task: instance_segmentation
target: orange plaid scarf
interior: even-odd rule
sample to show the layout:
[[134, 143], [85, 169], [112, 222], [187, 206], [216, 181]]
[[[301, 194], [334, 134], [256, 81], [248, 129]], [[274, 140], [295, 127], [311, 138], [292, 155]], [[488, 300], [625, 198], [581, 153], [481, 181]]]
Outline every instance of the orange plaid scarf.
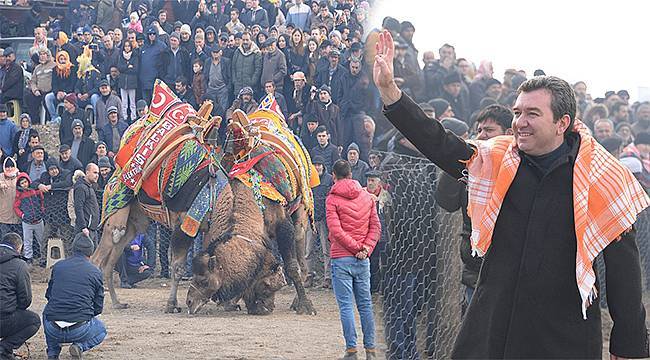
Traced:
[[[581, 122], [576, 121], [575, 131], [580, 134], [580, 146], [574, 165], [573, 188], [573, 205], [577, 243], [576, 264], [576, 281], [581, 296], [583, 316], [586, 320], [586, 310], [597, 296], [595, 284], [596, 277], [592, 267], [593, 261], [603, 249], [631, 228], [636, 221], [638, 214], [650, 205], [650, 200], [641, 186], [631, 173], [596, 141]], [[495, 225], [506, 194], [513, 181], [521, 161], [513, 136], [500, 136], [486, 141], [473, 141], [475, 152], [471, 159], [467, 162], [469, 203], [468, 212], [472, 220], [471, 242], [474, 255], [484, 256], [491, 244]]]

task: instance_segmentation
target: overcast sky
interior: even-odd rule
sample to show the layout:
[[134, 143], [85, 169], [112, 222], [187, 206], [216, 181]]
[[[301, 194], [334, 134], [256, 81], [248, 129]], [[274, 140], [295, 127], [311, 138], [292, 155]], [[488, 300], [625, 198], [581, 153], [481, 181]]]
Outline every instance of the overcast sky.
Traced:
[[383, 0], [377, 7], [373, 24], [379, 27], [383, 18], [390, 15], [401, 21], [410, 20], [416, 28], [414, 42], [420, 53], [420, 61], [423, 51], [436, 50], [446, 41], [455, 46], [458, 57], [468, 58], [478, 66], [481, 60], [492, 60], [495, 68], [495, 77], [503, 81], [503, 71], [507, 68], [524, 69], [530, 77], [535, 69], [542, 68], [547, 74], [558, 76], [572, 83], [579, 80], [587, 81], [589, 91], [594, 98], [603, 95], [606, 90], [628, 89], [634, 101], [640, 97], [644, 100], [650, 100], [650, 1], [642, 0], [593, 1], [569, 0], [522, 1], [518, 0], [480, 1], [475, 0], [447, 1], [421, 0]]

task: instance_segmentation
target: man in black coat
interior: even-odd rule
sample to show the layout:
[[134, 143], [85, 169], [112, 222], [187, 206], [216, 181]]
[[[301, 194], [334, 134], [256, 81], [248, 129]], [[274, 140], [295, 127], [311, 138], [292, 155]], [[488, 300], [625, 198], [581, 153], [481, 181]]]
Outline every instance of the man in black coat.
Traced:
[[18, 100], [22, 101], [24, 85], [24, 76], [22, 67], [16, 63], [16, 54], [12, 47], [7, 47], [4, 52], [4, 56], [6, 60], [3, 70], [5, 74], [0, 92], [1, 96], [1, 102], [5, 103], [12, 100]]
[[31, 305], [32, 300], [31, 283], [28, 265], [20, 255], [23, 243], [21, 237], [15, 233], [6, 233], [0, 242], [0, 359], [14, 359], [13, 350], [19, 348], [27, 340], [36, 334], [40, 326], [40, 319], [37, 314], [26, 309]]
[[91, 163], [86, 166], [85, 176], [78, 179], [74, 180], [73, 191], [74, 210], [76, 215], [74, 233], [82, 233], [91, 238], [97, 244], [97, 232], [99, 221], [99, 207], [95, 191], [95, 185], [99, 177], [99, 167], [95, 164]]
[[85, 117], [85, 113], [77, 104], [77, 96], [73, 93], [65, 95], [64, 102], [65, 110], [61, 118], [61, 123], [59, 127], [59, 143], [71, 145], [74, 137], [72, 124], [75, 119], [81, 120], [83, 125], [83, 136], [90, 136], [92, 129], [89, 123]]
[[71, 152], [71, 156], [77, 159], [83, 165], [81, 166], [86, 166], [90, 161], [90, 159], [94, 156], [96, 148], [95, 142], [90, 138], [84, 134], [84, 125], [82, 121], [78, 119], [75, 119], [72, 124], [73, 132], [73, 138], [70, 144]]
[[[474, 298], [469, 307], [452, 352], [452, 358], [565, 358], [600, 359], [602, 355], [602, 333], [599, 306], [586, 306], [576, 285], [577, 245], [573, 204], [574, 163], [580, 148], [580, 134], [571, 131], [576, 109], [575, 95], [569, 84], [559, 78], [540, 76], [523, 83], [514, 110], [513, 133], [521, 161], [505, 195], [496, 220], [490, 247], [485, 256]], [[380, 36], [374, 71], [375, 79], [383, 101], [387, 118], [429, 159], [455, 178], [461, 178], [466, 169], [464, 163], [472, 157], [476, 148], [444, 129], [440, 123], [433, 121], [407, 96], [402, 94], [394, 81], [391, 65], [394, 50], [392, 36], [383, 32]], [[603, 251], [607, 270], [607, 299], [613, 322], [609, 351], [613, 358], [642, 358], [650, 356], [644, 309], [641, 299], [641, 279], [638, 250], [635, 240], [635, 230], [621, 234], [620, 240], [611, 242]]]
[[186, 49], [180, 46], [180, 34], [176, 32], [172, 32], [169, 39], [170, 45], [163, 53], [163, 62], [165, 65], [165, 75], [162, 77], [164, 82], [169, 85], [173, 84], [179, 76], [183, 76], [188, 79], [190, 79], [191, 71], [190, 54]]

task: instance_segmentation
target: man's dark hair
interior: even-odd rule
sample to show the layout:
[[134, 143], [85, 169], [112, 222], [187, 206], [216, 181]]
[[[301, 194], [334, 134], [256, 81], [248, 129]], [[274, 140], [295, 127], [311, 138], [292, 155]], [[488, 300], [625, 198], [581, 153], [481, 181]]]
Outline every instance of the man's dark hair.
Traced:
[[329, 132], [326, 127], [325, 125], [321, 125], [317, 127], [315, 131], [315, 134], [318, 134], [324, 132], [329, 134]]
[[352, 176], [350, 163], [346, 160], [340, 159], [334, 163], [333, 168], [333, 173], [337, 180], [342, 179], [349, 178]]
[[620, 101], [617, 101], [612, 104], [612, 105], [610, 113], [615, 113], [619, 111], [621, 107], [626, 106], [628, 105], [624, 102]]
[[11, 233], [6, 233], [2, 238], [1, 244], [2, 242], [2, 244], [11, 246], [14, 250], [18, 250], [21, 245], [23, 242], [21, 236], [13, 232], [9, 232]]
[[167, 14], [166, 13], [168, 12], [164, 9], [162, 9], [158, 11], [158, 15], [162, 14], [163, 13]]
[[551, 94], [551, 106], [554, 122], [556, 122], [565, 115], [569, 115], [570, 121], [567, 131], [570, 131], [573, 127], [577, 108], [574, 90], [566, 81], [554, 76], [537, 76], [523, 82], [516, 93], [520, 94], [523, 92], [530, 92], [542, 89], [549, 91]]
[[175, 82], [177, 83], [181, 83], [183, 86], [187, 86], [188, 85], [188, 81], [186, 77], [181, 75], [177, 77]]
[[512, 122], [514, 115], [512, 111], [508, 108], [502, 105], [497, 104], [493, 104], [488, 106], [479, 112], [476, 118], [476, 123], [481, 123], [486, 121], [490, 119], [494, 120], [502, 129], [504, 132], [511, 127]]

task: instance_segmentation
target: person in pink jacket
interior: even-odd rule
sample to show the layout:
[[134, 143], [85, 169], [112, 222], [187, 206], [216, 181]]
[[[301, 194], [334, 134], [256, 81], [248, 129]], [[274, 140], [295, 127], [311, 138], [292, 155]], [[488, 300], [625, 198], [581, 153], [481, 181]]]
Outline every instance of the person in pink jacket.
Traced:
[[333, 167], [334, 183], [326, 200], [326, 221], [329, 232], [332, 284], [339, 309], [346, 346], [346, 350], [343, 359], [357, 359], [357, 339], [355, 324], [353, 303], [356, 301], [363, 333], [363, 341], [367, 359], [375, 359], [375, 326], [370, 289], [370, 266], [369, 257], [380, 237], [381, 227], [375, 204], [371, 197], [352, 176], [351, 165], [345, 160], [337, 160]]

